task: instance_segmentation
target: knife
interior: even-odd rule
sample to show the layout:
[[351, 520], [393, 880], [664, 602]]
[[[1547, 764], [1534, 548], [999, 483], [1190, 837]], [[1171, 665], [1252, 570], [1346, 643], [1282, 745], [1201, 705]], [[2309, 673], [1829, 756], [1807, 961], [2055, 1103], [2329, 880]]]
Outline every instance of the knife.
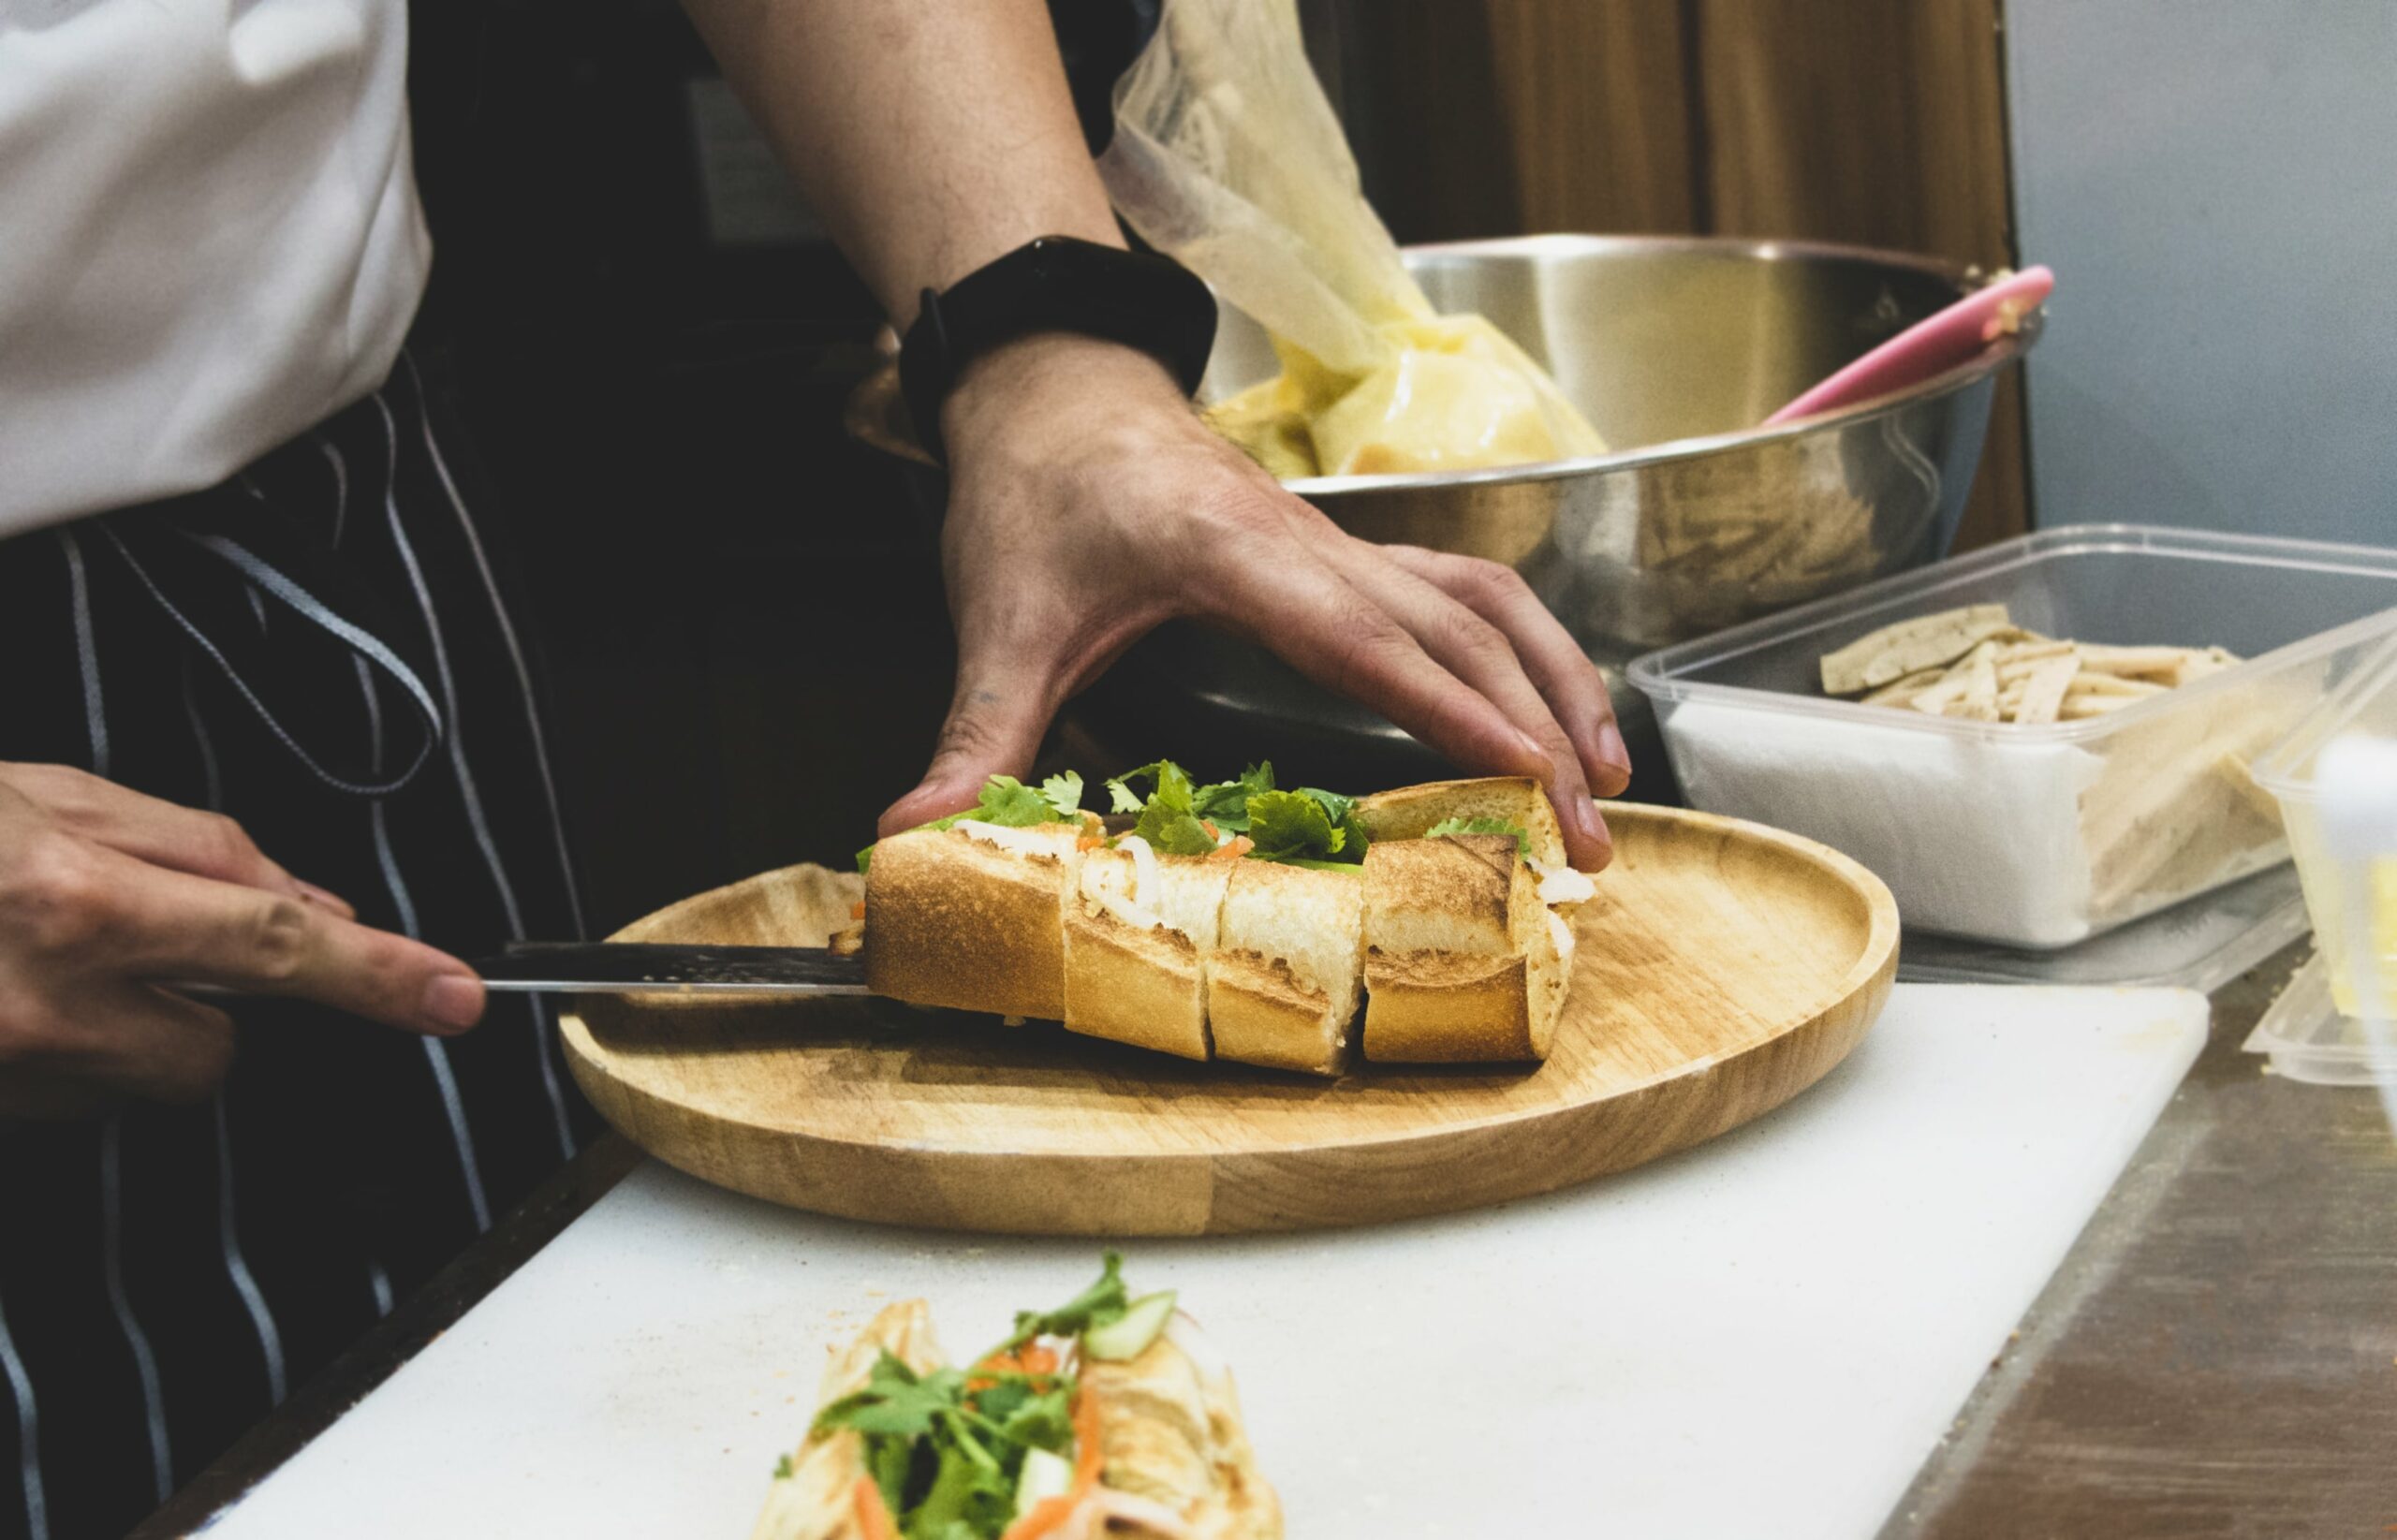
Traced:
[[502, 991], [607, 993], [694, 992], [820, 996], [868, 995], [861, 957], [838, 956], [824, 948], [610, 943], [597, 944], [515, 942], [500, 955], [470, 962], [490, 990]]

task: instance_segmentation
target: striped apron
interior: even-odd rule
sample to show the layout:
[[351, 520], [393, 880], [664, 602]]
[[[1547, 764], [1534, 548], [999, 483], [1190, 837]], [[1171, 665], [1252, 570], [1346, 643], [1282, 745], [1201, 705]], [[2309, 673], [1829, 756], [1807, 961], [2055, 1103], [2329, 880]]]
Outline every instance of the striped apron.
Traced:
[[[513, 937], [579, 935], [581, 928], [527, 660], [470, 507], [483, 501], [430, 360], [404, 354], [385, 388], [211, 491], [0, 541], [0, 760], [73, 764], [159, 798], [232, 814], [272, 858], [356, 904], [361, 920], [472, 957]], [[120, 1535], [551, 1172], [596, 1126], [567, 1077], [540, 1001], [495, 995], [481, 1027], [455, 1040], [424, 1039], [292, 1002], [238, 1004], [239, 1053], [219, 1094], [194, 1107], [131, 1107], [100, 1122], [0, 1126], [0, 1537], [76, 1540]]]

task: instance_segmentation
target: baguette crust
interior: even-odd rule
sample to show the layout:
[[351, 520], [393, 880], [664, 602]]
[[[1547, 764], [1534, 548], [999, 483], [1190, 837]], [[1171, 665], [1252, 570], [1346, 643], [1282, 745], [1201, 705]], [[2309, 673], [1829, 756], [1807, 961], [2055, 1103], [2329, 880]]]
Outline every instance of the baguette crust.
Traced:
[[1552, 868], [1569, 864], [1556, 811], [1540, 784], [1529, 777], [1493, 777], [1425, 783], [1360, 798], [1355, 812], [1374, 842], [1420, 840], [1432, 827], [1453, 818], [1495, 818], [1526, 830], [1528, 855]]
[[1190, 938], [1167, 927], [1139, 928], [1103, 911], [1093, 915], [1075, 905], [1066, 915], [1064, 1021], [1069, 1031], [1200, 1061], [1210, 1058], [1205, 1009], [1206, 996], [1200, 954]]
[[868, 925], [864, 948], [868, 986], [877, 994], [915, 1004], [1057, 1020], [1065, 1015], [1063, 902], [1076, 871], [1078, 826], [1054, 825], [1021, 831], [1023, 852], [1004, 850], [959, 829], [912, 830], [878, 843], [867, 876]]
[[[794, 1455], [788, 1474], [778, 1476], [770, 1486], [767, 1500], [753, 1530], [752, 1540], [870, 1540], [859, 1515], [854, 1494], [859, 1481], [867, 1475], [861, 1438], [854, 1430], [841, 1429], [821, 1437], [811, 1433]], [[887, 1306], [848, 1348], [837, 1352], [830, 1362], [819, 1392], [820, 1403], [827, 1405], [864, 1386], [882, 1353], [890, 1352], [921, 1375], [940, 1367], [945, 1357], [934, 1336], [927, 1301], [915, 1299]]]
[[1096, 1399], [1103, 1455], [1102, 1480], [1107, 1487], [1166, 1505], [1201, 1540], [1282, 1540], [1283, 1521], [1277, 1496], [1257, 1469], [1230, 1373], [1200, 1342], [1194, 1325], [1184, 1316], [1138, 1357], [1128, 1361], [1094, 1361], [1084, 1364], [1081, 1376]]
[[1330, 1076], [1345, 1069], [1362, 975], [1362, 882], [1357, 875], [1240, 859], [1227, 886], [1218, 949], [1208, 958], [1207, 1008], [1217, 1056], [1242, 1063]]
[[1361, 1049], [1370, 1062], [1462, 1063], [1535, 1060], [1546, 1057], [1563, 1005], [1565, 976], [1547, 909], [1539, 902], [1537, 879], [1508, 835], [1391, 841], [1369, 847], [1365, 861], [1365, 981], [1368, 996]]
[[1100, 848], [1085, 853], [1065, 916], [1065, 1023], [1068, 1030], [1197, 1060], [1209, 1059], [1204, 960], [1216, 942], [1221, 910], [1230, 873], [1228, 861], [1165, 855], [1137, 861], [1129, 850]]

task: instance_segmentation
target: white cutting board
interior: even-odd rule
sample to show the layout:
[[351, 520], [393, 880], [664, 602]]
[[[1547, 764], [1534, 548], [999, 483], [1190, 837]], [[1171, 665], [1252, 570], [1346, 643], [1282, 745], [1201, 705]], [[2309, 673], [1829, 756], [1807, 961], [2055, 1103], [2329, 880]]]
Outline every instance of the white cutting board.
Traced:
[[[1126, 1269], [1137, 1288], [1174, 1287], [1231, 1357], [1264, 1467], [1284, 1496], [1292, 1540], [1549, 1533], [1648, 1537], [1863, 1537], [1874, 1533], [2140, 1141], [2204, 1042], [2206, 1002], [2188, 991], [1900, 986], [1881, 1024], [1846, 1063], [1785, 1108], [1713, 1143], [1623, 1176], [1493, 1210], [1353, 1232], [1138, 1243]], [[930, 1295], [953, 1354], [1002, 1336], [1013, 1310], [1063, 1300], [1096, 1271], [1093, 1245], [885, 1230], [787, 1211], [713, 1189], [650, 1163], [210, 1530], [211, 1537], [745, 1536], [775, 1458], [803, 1433], [824, 1353], [888, 1298]]]

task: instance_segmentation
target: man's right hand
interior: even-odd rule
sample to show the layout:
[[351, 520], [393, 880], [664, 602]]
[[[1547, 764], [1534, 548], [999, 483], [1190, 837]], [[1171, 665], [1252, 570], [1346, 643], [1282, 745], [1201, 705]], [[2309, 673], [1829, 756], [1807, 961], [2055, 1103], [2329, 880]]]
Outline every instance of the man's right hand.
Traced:
[[193, 984], [306, 999], [396, 1027], [437, 1035], [463, 1032], [481, 1016], [483, 984], [463, 962], [420, 943], [357, 924], [350, 905], [268, 860], [232, 818], [169, 804], [66, 766], [0, 763], [0, 1118], [81, 1116], [128, 1097], [186, 1102], [207, 1096], [223, 1078], [235, 1047], [228, 1017], [171, 989]]

